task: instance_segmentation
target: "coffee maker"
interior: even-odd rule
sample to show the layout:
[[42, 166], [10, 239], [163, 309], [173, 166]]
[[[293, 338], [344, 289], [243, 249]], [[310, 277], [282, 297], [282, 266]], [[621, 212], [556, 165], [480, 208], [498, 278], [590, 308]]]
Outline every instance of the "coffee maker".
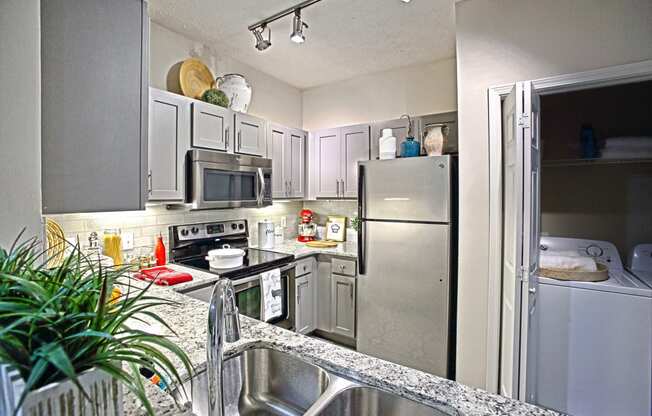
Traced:
[[315, 240], [317, 228], [316, 224], [313, 221], [313, 217], [314, 215], [312, 211], [307, 209], [303, 209], [300, 213], [301, 222], [298, 225], [298, 236], [297, 240], [300, 242], [307, 242]]

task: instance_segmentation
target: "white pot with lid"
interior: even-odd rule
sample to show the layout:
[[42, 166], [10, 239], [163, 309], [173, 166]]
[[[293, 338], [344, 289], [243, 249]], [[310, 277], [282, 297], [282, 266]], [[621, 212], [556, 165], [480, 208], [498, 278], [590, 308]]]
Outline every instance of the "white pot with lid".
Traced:
[[205, 259], [208, 260], [211, 269], [224, 269], [238, 267], [242, 265], [245, 254], [246, 254], [244, 250], [235, 248], [231, 248], [229, 244], [224, 244], [221, 249], [209, 250]]

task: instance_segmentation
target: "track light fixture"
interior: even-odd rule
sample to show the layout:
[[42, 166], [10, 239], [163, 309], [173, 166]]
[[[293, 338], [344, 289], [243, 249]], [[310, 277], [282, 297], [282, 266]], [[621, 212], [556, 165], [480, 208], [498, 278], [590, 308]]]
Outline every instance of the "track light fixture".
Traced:
[[300, 44], [305, 42], [305, 36], [303, 32], [303, 28], [308, 28], [308, 25], [302, 21], [301, 16], [301, 9], [297, 9], [294, 16], [293, 21], [293, 30], [289, 38], [294, 42]]
[[[304, 0], [294, 6], [277, 13], [269, 17], [249, 26], [248, 29], [254, 34], [256, 41], [255, 46], [259, 51], [263, 51], [271, 46], [271, 30], [268, 25], [273, 22], [294, 13], [292, 31], [290, 37], [291, 40], [296, 43], [305, 43], [305, 38], [304, 29], [309, 27], [306, 23], [302, 21], [301, 10], [322, 0]], [[268, 39], [264, 39], [263, 35], [266, 28], [268, 29]]]
[[266, 26], [262, 26], [252, 30], [256, 41], [255, 46], [259, 51], [263, 51], [267, 49], [271, 46], [271, 29], [267, 26], [268, 31], [268, 35], [267, 39], [263, 39], [263, 34]]

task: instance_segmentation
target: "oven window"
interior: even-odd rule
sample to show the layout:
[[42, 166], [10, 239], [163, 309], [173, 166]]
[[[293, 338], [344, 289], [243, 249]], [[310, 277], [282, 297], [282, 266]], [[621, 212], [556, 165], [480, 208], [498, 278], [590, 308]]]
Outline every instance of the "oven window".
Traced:
[[256, 286], [243, 291], [236, 294], [236, 302], [240, 313], [249, 317], [260, 320], [261, 316], [260, 313], [261, 297], [260, 286]]
[[257, 177], [254, 172], [237, 172], [212, 169], [204, 169], [203, 173], [204, 177], [204, 201], [210, 202], [231, 201], [256, 201], [256, 185]]

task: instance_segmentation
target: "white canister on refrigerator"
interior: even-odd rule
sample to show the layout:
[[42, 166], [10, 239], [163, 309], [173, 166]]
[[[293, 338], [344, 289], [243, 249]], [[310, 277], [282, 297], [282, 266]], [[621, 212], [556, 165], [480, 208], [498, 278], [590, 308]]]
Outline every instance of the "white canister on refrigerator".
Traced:
[[258, 222], [258, 248], [263, 249], [268, 249], [274, 247], [274, 223], [265, 219], [264, 221]]

